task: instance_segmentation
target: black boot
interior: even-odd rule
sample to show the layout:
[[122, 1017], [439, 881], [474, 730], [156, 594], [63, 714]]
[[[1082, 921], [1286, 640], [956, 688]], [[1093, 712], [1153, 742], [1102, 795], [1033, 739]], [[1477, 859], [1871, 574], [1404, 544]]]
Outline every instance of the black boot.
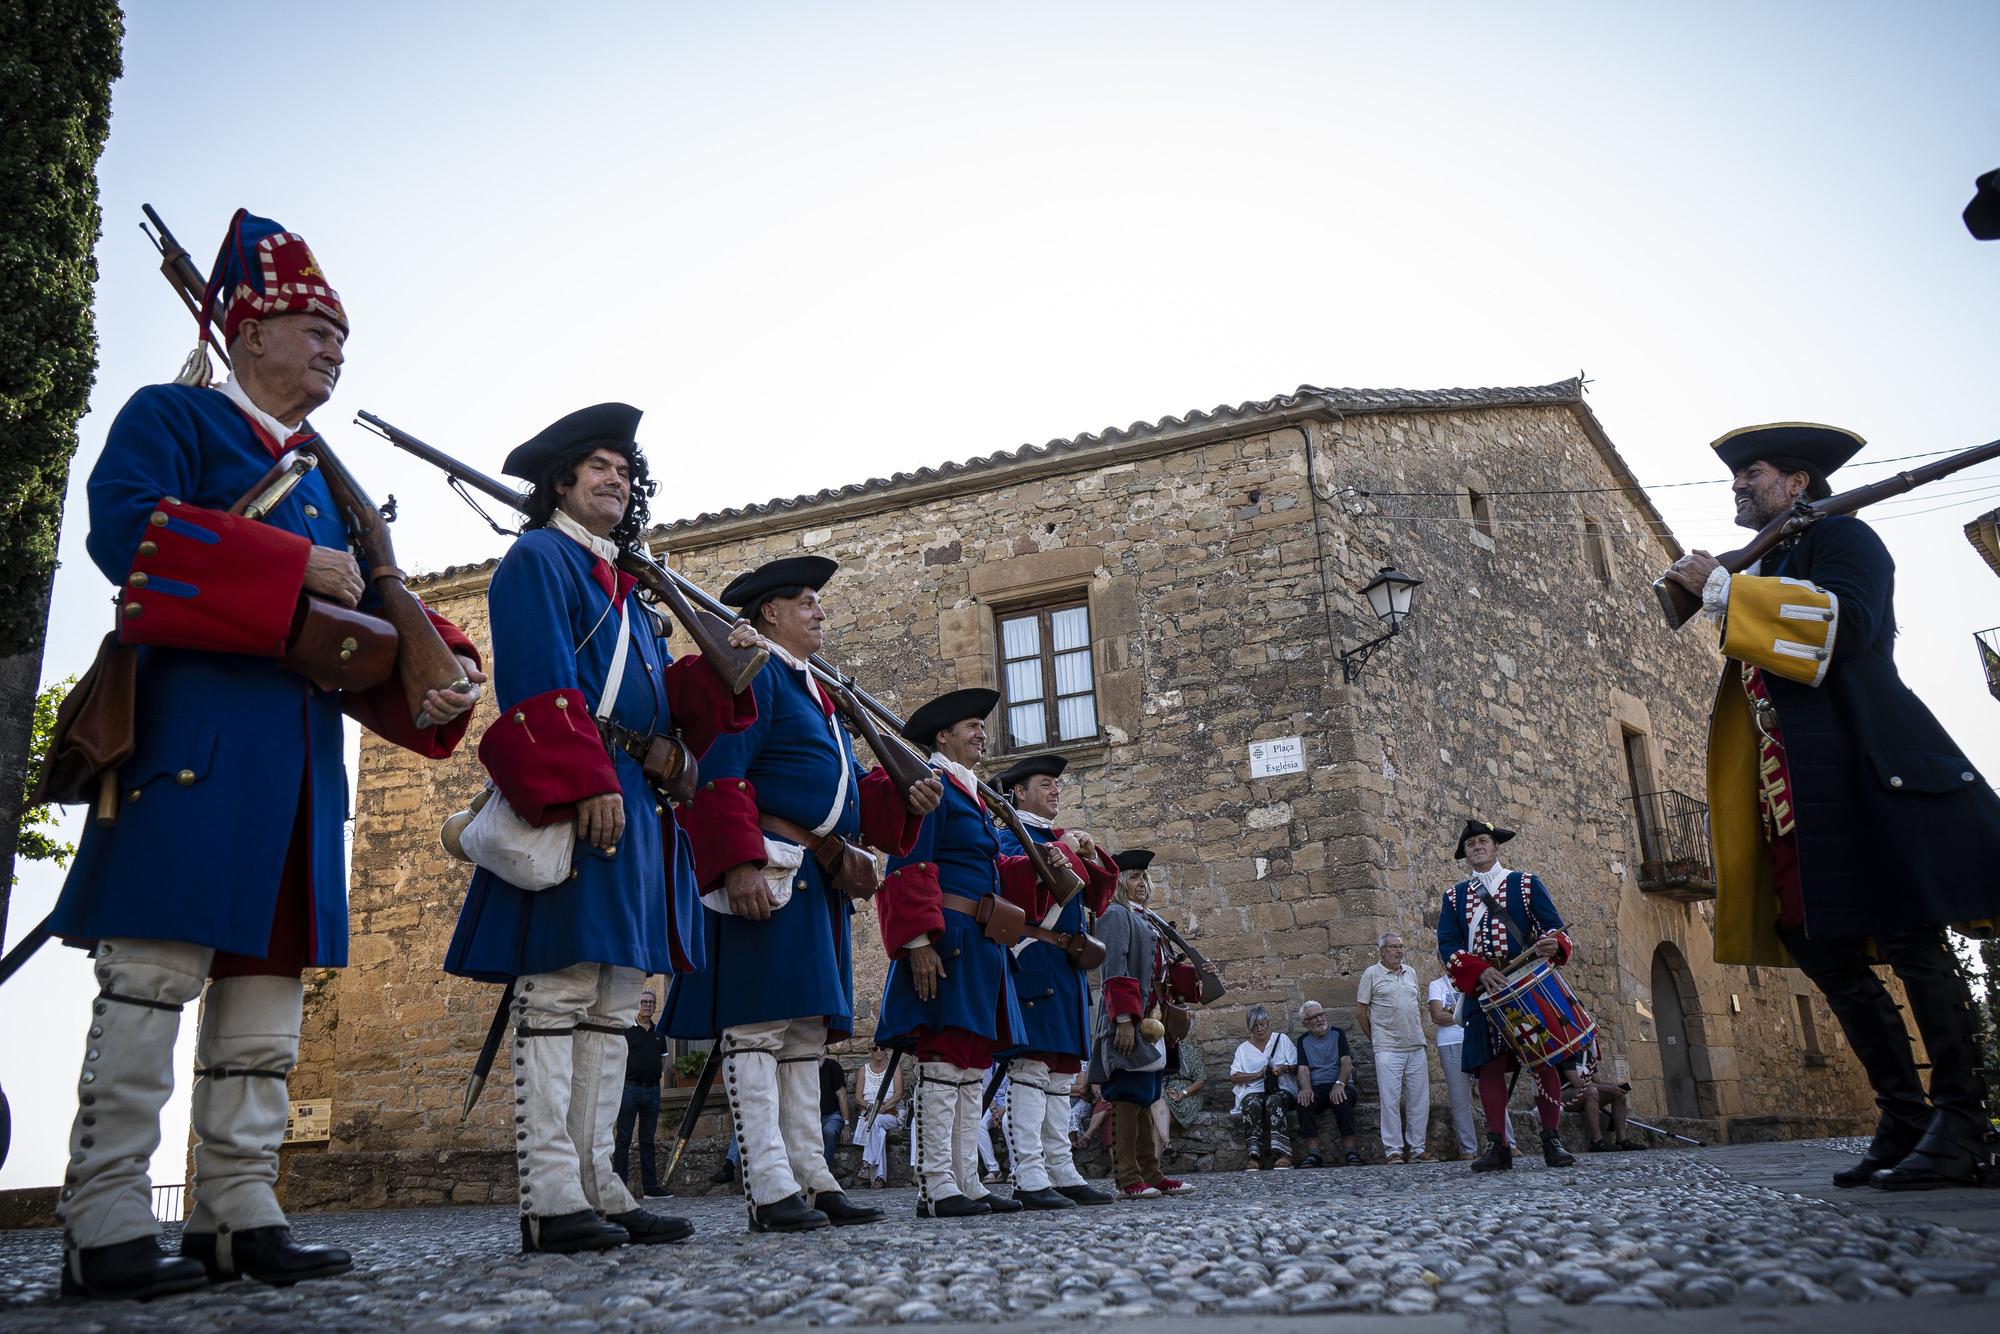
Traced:
[[1928, 1130], [1912, 1151], [1894, 1166], [1875, 1172], [1869, 1184], [1884, 1190], [1905, 1191], [2000, 1183], [2000, 1167], [1992, 1141], [1979, 1126], [1968, 1123], [1949, 1111], [1937, 1111]]
[[160, 1250], [156, 1238], [149, 1235], [124, 1242], [72, 1251], [66, 1237], [60, 1292], [64, 1298], [145, 1299], [207, 1287], [210, 1280], [202, 1265], [191, 1259], [167, 1255]]
[[1908, 1155], [1922, 1136], [1921, 1130], [1914, 1130], [1892, 1117], [1885, 1111], [1879, 1120], [1876, 1132], [1867, 1150], [1857, 1163], [1834, 1173], [1832, 1180], [1837, 1188], [1855, 1188], [1871, 1184], [1876, 1173], [1895, 1167]]
[[987, 1215], [992, 1211], [989, 1206], [992, 1196], [974, 1200], [962, 1194], [958, 1194], [927, 1202], [920, 1201], [917, 1206], [917, 1217], [922, 1218], [958, 1218]]
[[1025, 1206], [1020, 1200], [989, 1192], [976, 1198], [976, 1202], [985, 1204], [991, 1213], [998, 1214], [1024, 1211]]
[[1491, 1133], [1488, 1137], [1490, 1142], [1487, 1150], [1471, 1164], [1470, 1170], [1475, 1173], [1511, 1170], [1513, 1154], [1503, 1134]]
[[627, 1243], [631, 1238], [624, 1228], [600, 1218], [594, 1211], [588, 1208], [564, 1214], [540, 1217], [524, 1214], [520, 1221], [523, 1253], [552, 1253], [563, 1254], [614, 1249]]
[[1075, 1207], [1077, 1203], [1051, 1186], [1035, 1190], [1016, 1189], [1014, 1201], [1028, 1210], [1057, 1210]]
[[659, 1244], [680, 1242], [692, 1235], [694, 1231], [692, 1223], [683, 1218], [653, 1213], [643, 1208], [635, 1208], [622, 1213], [606, 1215], [605, 1221], [625, 1230], [632, 1244]]
[[1071, 1186], [1060, 1186], [1053, 1188], [1060, 1194], [1081, 1206], [1107, 1205], [1115, 1202], [1115, 1196], [1087, 1184], [1079, 1184]]
[[750, 1205], [750, 1227], [752, 1232], [800, 1232], [829, 1226], [829, 1216], [811, 1206], [802, 1192], [785, 1197], [766, 1206]]
[[1541, 1142], [1545, 1164], [1550, 1167], [1565, 1167], [1574, 1166], [1576, 1159], [1563, 1144], [1557, 1130], [1544, 1129], [1541, 1133]]
[[843, 1191], [820, 1191], [811, 1198], [812, 1207], [824, 1214], [834, 1226], [844, 1226], [874, 1223], [886, 1218], [885, 1211], [878, 1207], [857, 1205], [848, 1199]]
[[1877, 943], [1905, 987], [1911, 1013], [1931, 1061], [1929, 1098], [1933, 1111], [1921, 1139], [1902, 1162], [1875, 1174], [1870, 1183], [1887, 1190], [1930, 1189], [1955, 1185], [1975, 1185], [1995, 1174], [1983, 1079], [1980, 1075], [1976, 1020], [1970, 990], [1942, 928], [1931, 927], [1891, 936]]
[[289, 1286], [300, 1281], [347, 1273], [352, 1267], [351, 1255], [346, 1250], [327, 1246], [303, 1246], [293, 1242], [288, 1225], [276, 1225], [227, 1233], [227, 1247], [218, 1233], [183, 1233], [180, 1254], [203, 1265], [210, 1282], [223, 1282], [245, 1276], [275, 1286]]

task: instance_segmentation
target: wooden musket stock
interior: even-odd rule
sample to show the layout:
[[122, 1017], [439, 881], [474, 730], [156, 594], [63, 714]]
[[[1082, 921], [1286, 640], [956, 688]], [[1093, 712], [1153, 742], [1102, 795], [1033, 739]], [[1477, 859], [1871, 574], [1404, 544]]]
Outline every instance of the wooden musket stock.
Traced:
[[[1913, 469], [1813, 502], [1802, 501], [1766, 524], [1746, 546], [1717, 556], [1718, 564], [1731, 574], [1740, 573], [1763, 558], [1782, 541], [1825, 517], [1847, 514], [2000, 456], [2000, 440], [1995, 440]], [[1701, 598], [1662, 574], [1651, 586], [1671, 626], [1679, 628], [1701, 609]]]

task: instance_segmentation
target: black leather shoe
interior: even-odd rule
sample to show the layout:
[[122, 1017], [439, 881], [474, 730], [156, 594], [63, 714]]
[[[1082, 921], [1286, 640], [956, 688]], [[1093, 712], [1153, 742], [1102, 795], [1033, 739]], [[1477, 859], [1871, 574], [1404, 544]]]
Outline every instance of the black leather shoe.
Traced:
[[692, 1235], [695, 1230], [691, 1222], [683, 1218], [653, 1213], [641, 1207], [621, 1213], [606, 1215], [605, 1221], [624, 1229], [632, 1244], [656, 1244], [680, 1242]]
[[750, 1227], [753, 1232], [799, 1232], [829, 1226], [829, 1216], [807, 1203], [804, 1193], [796, 1193], [767, 1205], [750, 1205]]
[[1081, 1206], [1107, 1205], [1115, 1202], [1115, 1197], [1110, 1193], [1086, 1184], [1080, 1184], [1072, 1186], [1055, 1186], [1056, 1191]]
[[1076, 1203], [1053, 1187], [1047, 1187], [1036, 1190], [1017, 1189], [1014, 1196], [1015, 1203], [1029, 1210], [1057, 1210], [1076, 1207]]
[[1489, 1134], [1489, 1147], [1481, 1156], [1472, 1162], [1470, 1170], [1475, 1173], [1510, 1170], [1512, 1165], [1512, 1152], [1503, 1135]]
[[70, 1255], [65, 1255], [59, 1291], [64, 1298], [90, 1298], [108, 1300], [145, 1299], [207, 1287], [211, 1281], [203, 1265], [190, 1258], [171, 1256], [161, 1251], [155, 1237], [148, 1236], [74, 1252], [74, 1267], [82, 1276], [73, 1275]]
[[986, 1204], [991, 1212], [996, 1214], [1020, 1212], [1026, 1207], [1020, 1200], [991, 1193], [978, 1197], [979, 1202]]
[[1855, 1188], [1871, 1184], [1876, 1173], [1895, 1167], [1905, 1159], [1923, 1137], [1928, 1124], [1912, 1126], [1885, 1114], [1879, 1119], [1877, 1129], [1868, 1148], [1858, 1163], [1834, 1173], [1832, 1182], [1838, 1188]]
[[1568, 1167], [1576, 1164], [1576, 1158], [1563, 1145], [1558, 1131], [1544, 1129], [1541, 1134], [1541, 1141], [1545, 1164], [1550, 1167]]
[[523, 1253], [551, 1253], [564, 1254], [615, 1249], [632, 1239], [624, 1228], [600, 1218], [593, 1210], [584, 1209], [569, 1213], [544, 1217], [524, 1216], [520, 1219]]
[[991, 1212], [990, 1203], [994, 1197], [990, 1196], [977, 1200], [959, 1194], [928, 1202], [920, 1201], [917, 1207], [917, 1218], [958, 1218], [987, 1215]]
[[663, 1185], [656, 1183], [644, 1185], [642, 1196], [648, 1198], [659, 1198], [671, 1196], [672, 1192]]
[[866, 1224], [880, 1221], [886, 1217], [885, 1211], [879, 1207], [858, 1205], [849, 1200], [843, 1191], [822, 1191], [810, 1198], [812, 1207], [825, 1215], [834, 1226], [842, 1226]]
[[289, 1286], [300, 1281], [337, 1275], [352, 1269], [352, 1256], [344, 1249], [327, 1246], [303, 1246], [293, 1242], [288, 1225], [239, 1230], [227, 1235], [226, 1256], [217, 1233], [184, 1232], [181, 1242], [181, 1256], [201, 1263], [211, 1283], [246, 1277], [275, 1286]]
[[1976, 1127], [1965, 1125], [1950, 1113], [1939, 1111], [1914, 1149], [1896, 1165], [1876, 1172], [1869, 1183], [1882, 1190], [1903, 1191], [2000, 1184], [2000, 1166], [1996, 1166], [1994, 1146]]

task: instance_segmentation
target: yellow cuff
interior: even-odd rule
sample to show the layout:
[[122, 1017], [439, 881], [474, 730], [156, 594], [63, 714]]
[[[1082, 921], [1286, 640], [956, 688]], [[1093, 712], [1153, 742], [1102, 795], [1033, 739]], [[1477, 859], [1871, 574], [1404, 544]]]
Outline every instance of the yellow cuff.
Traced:
[[1730, 580], [1722, 649], [1724, 654], [1789, 680], [1815, 687], [1823, 683], [1833, 654], [1839, 614], [1837, 595], [1806, 581], [1785, 577], [1738, 575]]

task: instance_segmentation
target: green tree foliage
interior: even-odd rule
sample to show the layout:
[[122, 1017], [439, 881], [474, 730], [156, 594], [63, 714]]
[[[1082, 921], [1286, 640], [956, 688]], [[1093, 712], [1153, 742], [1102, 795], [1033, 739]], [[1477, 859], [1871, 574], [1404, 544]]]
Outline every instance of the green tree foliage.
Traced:
[[45, 687], [37, 696], [33, 715], [26, 781], [23, 786], [23, 810], [16, 860], [52, 862], [65, 867], [76, 849], [73, 844], [58, 842], [46, 826], [54, 819], [54, 812], [48, 804], [25, 808], [26, 796], [48, 753], [57, 712], [63, 698], [77, 680], [72, 677]]

